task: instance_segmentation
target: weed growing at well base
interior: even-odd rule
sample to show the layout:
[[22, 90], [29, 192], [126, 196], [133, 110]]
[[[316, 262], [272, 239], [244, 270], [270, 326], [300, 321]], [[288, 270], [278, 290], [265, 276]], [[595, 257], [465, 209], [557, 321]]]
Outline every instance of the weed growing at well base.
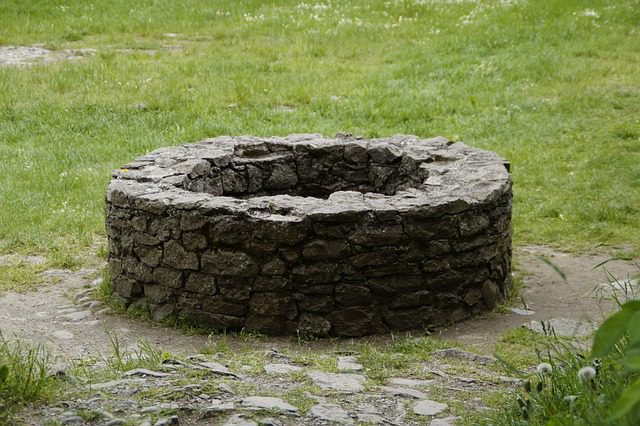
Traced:
[[55, 385], [55, 379], [50, 377], [48, 368], [50, 361], [48, 354], [42, 346], [32, 347], [19, 341], [8, 341], [0, 333], [0, 424], [11, 424], [11, 420], [15, 411], [27, 403], [43, 399], [49, 396]]
[[[609, 284], [613, 292], [610, 298], [619, 305], [619, 310], [608, 317], [595, 333], [590, 351], [581, 345], [556, 337], [552, 330], [548, 330], [547, 335], [534, 341], [537, 364], [534, 374], [530, 375], [518, 395], [510, 401], [505, 401], [496, 415], [487, 420], [486, 424], [497, 425], [636, 425], [640, 419], [640, 319], [640, 301], [633, 299], [635, 293], [632, 288], [622, 287], [613, 278]], [[524, 367], [527, 359], [515, 355], [523, 333], [532, 333], [521, 329], [510, 333], [508, 349], [499, 343], [496, 351], [509, 363], [517, 369]]]

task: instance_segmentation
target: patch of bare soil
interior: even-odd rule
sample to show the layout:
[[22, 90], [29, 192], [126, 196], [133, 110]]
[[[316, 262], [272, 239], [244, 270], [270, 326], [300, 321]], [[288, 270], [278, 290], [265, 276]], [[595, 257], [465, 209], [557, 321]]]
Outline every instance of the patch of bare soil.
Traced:
[[37, 45], [35, 46], [0, 46], [0, 67], [5, 66], [11, 66], [22, 67], [37, 64], [45, 64], [65, 60], [76, 60], [89, 55], [94, 55], [96, 51], [88, 48], [82, 49], [74, 49], [52, 50]]
[[41, 287], [36, 291], [25, 293], [14, 293], [10, 292], [0, 296], [0, 330], [5, 338], [17, 338], [37, 344], [42, 344], [63, 363], [84, 358], [97, 358], [112, 352], [110, 335], [117, 336], [122, 347], [130, 350], [143, 340], [178, 354], [197, 352], [206, 342], [206, 336], [189, 336], [178, 330], [120, 315], [116, 315], [89, 296], [100, 280], [94, 278], [96, 270], [84, 269], [75, 272], [67, 270], [50, 270], [43, 273], [48, 284]]
[[640, 272], [640, 264], [636, 261], [612, 260], [612, 255], [604, 252], [581, 254], [565, 253], [541, 246], [526, 246], [515, 249], [516, 267], [524, 285], [518, 298], [515, 312], [509, 311], [505, 314], [493, 313], [485, 317], [464, 322], [442, 331], [441, 336], [476, 346], [490, 352], [500, 334], [509, 329], [529, 323], [532, 328], [537, 329], [542, 321], [550, 321], [559, 333], [565, 335], [584, 335], [594, 328], [616, 306], [611, 301], [610, 285], [618, 289], [618, 294], [623, 295], [624, 291], [621, 287], [625, 284], [638, 284], [634, 279]]

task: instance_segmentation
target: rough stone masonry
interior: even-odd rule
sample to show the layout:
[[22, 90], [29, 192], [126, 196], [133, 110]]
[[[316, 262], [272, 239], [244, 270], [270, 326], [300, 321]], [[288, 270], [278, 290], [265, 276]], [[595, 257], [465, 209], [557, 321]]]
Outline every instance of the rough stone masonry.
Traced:
[[507, 294], [511, 281], [511, 182], [507, 163], [495, 154], [441, 138], [425, 139], [408, 136], [366, 140], [345, 135], [330, 140], [319, 135], [293, 135], [286, 137], [221, 137], [176, 147], [159, 149], [115, 171], [106, 193], [110, 272], [114, 293], [127, 304], [145, 305], [157, 321], [173, 316], [218, 329], [243, 329], [268, 333], [354, 336], [439, 325], [459, 321], [491, 308]]

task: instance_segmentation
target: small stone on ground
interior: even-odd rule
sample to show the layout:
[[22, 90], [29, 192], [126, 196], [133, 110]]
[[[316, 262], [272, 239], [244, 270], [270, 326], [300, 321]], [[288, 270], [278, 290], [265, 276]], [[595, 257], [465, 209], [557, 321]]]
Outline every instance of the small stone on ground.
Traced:
[[314, 418], [325, 421], [330, 422], [341, 424], [349, 425], [354, 423], [347, 413], [343, 408], [336, 404], [319, 404], [311, 407], [311, 414]]
[[358, 362], [356, 357], [352, 356], [339, 356], [337, 363], [337, 367], [339, 371], [359, 371], [363, 370], [363, 366]]
[[78, 322], [84, 320], [88, 318], [92, 315], [92, 312], [88, 310], [84, 311], [79, 311], [70, 313], [63, 315], [63, 318], [68, 320], [72, 322]]
[[284, 375], [293, 373], [302, 370], [302, 368], [294, 365], [278, 363], [273, 363], [271, 364], [266, 364], [264, 367], [265, 373], [273, 375]]
[[203, 367], [208, 369], [215, 374], [239, 378], [236, 374], [231, 372], [227, 367], [219, 363], [215, 362], [200, 362], [196, 364]]
[[526, 316], [530, 316], [535, 314], [535, 311], [513, 307], [509, 307], [508, 309], [512, 312], [518, 315]]
[[420, 399], [426, 398], [426, 394], [418, 390], [410, 388], [400, 388], [394, 387], [382, 386], [380, 389], [387, 393], [391, 395], [405, 398], [409, 398]]
[[259, 396], [253, 396], [243, 399], [241, 403], [242, 406], [250, 410], [276, 410], [283, 414], [297, 414], [298, 408], [286, 402], [279, 398]]
[[436, 381], [432, 380], [417, 379], [403, 378], [389, 378], [386, 383], [397, 386], [416, 387], [424, 387], [431, 386]]
[[208, 417], [212, 415], [216, 415], [222, 412], [231, 411], [235, 409], [235, 405], [232, 401], [227, 403], [221, 403], [209, 406], [210, 407], [205, 408], [203, 413], [203, 417]]
[[360, 392], [364, 390], [365, 377], [361, 375], [342, 373], [338, 374], [332, 373], [325, 373], [317, 371], [312, 371], [307, 373], [314, 383], [324, 390], [333, 390], [348, 393], [353, 393]]
[[142, 368], [139, 368], [135, 369], [129, 370], [123, 373], [123, 376], [127, 377], [132, 376], [139, 376], [144, 377], [146, 376], [159, 378], [164, 377], [170, 376], [170, 374], [168, 373], [158, 372]]
[[58, 339], [67, 340], [72, 339], [74, 336], [74, 334], [68, 331], [62, 330], [58, 330], [53, 333], [53, 336]]
[[430, 400], [421, 400], [416, 403], [413, 407], [413, 411], [416, 415], [429, 416], [434, 416], [448, 409], [448, 405], [446, 404]]
[[154, 425], [155, 426], [179, 426], [180, 424], [179, 420], [177, 416], [171, 416], [171, 417], [159, 419]]
[[429, 426], [453, 426], [457, 423], [455, 422], [461, 417], [454, 416], [450, 416], [445, 418], [437, 419], [432, 420], [429, 424]]
[[258, 426], [258, 423], [252, 420], [243, 414], [236, 414], [227, 419], [223, 426]]
[[359, 422], [361, 422], [369, 424], [381, 424], [386, 423], [385, 419], [376, 414], [368, 413], [358, 413], [356, 417]]

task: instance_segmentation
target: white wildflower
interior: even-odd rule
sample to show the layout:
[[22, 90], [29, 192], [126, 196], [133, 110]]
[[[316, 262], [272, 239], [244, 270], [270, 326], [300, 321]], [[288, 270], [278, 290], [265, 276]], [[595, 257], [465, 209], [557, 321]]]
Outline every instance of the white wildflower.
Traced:
[[548, 374], [552, 372], [552, 365], [544, 362], [537, 365], [536, 370], [538, 373], [544, 375], [544, 374]]
[[582, 367], [578, 372], [578, 377], [583, 383], [588, 382], [595, 378], [597, 373], [596, 372], [595, 368], [594, 368], [590, 366], [585, 366], [587, 367]]
[[600, 16], [597, 11], [596, 11], [592, 9], [585, 9], [585, 10], [581, 12], [581, 16], [588, 17], [590, 17], [598, 19]]

